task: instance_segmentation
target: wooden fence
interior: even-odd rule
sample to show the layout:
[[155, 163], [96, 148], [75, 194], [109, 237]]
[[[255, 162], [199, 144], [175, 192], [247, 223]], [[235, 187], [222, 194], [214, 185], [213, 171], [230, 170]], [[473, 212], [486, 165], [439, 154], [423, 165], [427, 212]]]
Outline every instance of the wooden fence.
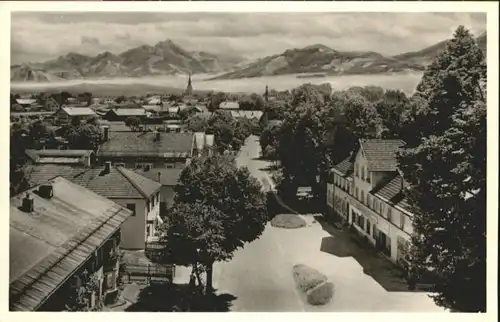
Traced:
[[175, 265], [169, 265], [147, 264], [126, 264], [124, 278], [124, 282], [128, 283], [137, 282], [142, 282], [149, 283], [153, 281], [172, 283], [175, 276]]

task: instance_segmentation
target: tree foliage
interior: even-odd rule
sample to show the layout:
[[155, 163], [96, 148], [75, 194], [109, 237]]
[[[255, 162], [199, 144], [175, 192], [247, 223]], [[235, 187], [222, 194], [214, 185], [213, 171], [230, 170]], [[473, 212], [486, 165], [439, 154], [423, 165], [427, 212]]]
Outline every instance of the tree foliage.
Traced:
[[484, 312], [486, 308], [486, 104], [480, 84], [486, 81], [486, 68], [484, 58], [472, 35], [464, 27], [459, 27], [453, 38], [424, 74], [415, 94], [424, 103], [411, 114], [416, 137], [399, 157], [400, 167], [411, 186], [408, 192], [409, 201], [415, 212], [413, 223], [415, 235], [412, 239], [413, 264], [418, 271], [430, 270], [435, 283], [434, 299], [437, 304], [455, 310], [469, 312]]
[[129, 116], [124, 121], [125, 125], [134, 130], [138, 129], [141, 124], [141, 120], [137, 117], [133, 117]]
[[[180, 183], [175, 189], [176, 193], [174, 210], [167, 221], [167, 231], [176, 232], [178, 237], [177, 242], [186, 243], [188, 252], [194, 256], [193, 249], [197, 248], [201, 250], [199, 260], [204, 262], [210, 273], [211, 266], [214, 261], [227, 260], [231, 258], [235, 250], [259, 237], [263, 231], [267, 220], [266, 199], [259, 182], [251, 176], [247, 168], [238, 168], [233, 157], [225, 155], [216, 154], [208, 157], [195, 158], [183, 171], [180, 178]], [[209, 279], [206, 284], [211, 284]]]
[[102, 141], [102, 131], [100, 127], [92, 124], [84, 124], [77, 127], [71, 128], [68, 137], [69, 145], [71, 149], [93, 150], [97, 148]]
[[264, 110], [265, 105], [265, 101], [263, 97], [257, 94], [254, 93], [249, 96], [245, 96], [243, 97], [238, 101], [240, 110]]

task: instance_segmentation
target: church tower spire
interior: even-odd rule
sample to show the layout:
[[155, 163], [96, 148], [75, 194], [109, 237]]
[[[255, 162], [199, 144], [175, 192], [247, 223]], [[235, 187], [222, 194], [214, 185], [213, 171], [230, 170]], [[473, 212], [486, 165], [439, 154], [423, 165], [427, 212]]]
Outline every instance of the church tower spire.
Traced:
[[185, 95], [190, 96], [193, 94], [193, 90], [191, 77], [191, 73], [189, 73], [189, 75], [187, 87], [185, 93]]

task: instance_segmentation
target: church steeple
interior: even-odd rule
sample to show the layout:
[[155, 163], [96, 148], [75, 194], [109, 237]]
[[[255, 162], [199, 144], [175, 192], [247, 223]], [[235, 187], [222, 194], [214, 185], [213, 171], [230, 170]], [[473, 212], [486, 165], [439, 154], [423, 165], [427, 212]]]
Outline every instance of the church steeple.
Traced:
[[268, 87], [266, 84], [264, 96], [266, 103], [268, 100], [269, 94]]
[[185, 95], [190, 96], [193, 94], [193, 90], [191, 77], [191, 73], [189, 73], [189, 75], [187, 87], [185, 93]]

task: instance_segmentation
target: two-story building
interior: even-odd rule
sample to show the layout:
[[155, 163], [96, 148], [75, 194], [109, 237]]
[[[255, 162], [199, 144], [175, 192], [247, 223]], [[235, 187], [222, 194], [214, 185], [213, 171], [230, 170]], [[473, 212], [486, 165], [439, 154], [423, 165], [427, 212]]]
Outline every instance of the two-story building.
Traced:
[[27, 167], [27, 175], [30, 186], [36, 185], [55, 177], [60, 176], [113, 201], [131, 210], [133, 214], [122, 224], [122, 248], [127, 249], [144, 249], [148, 240], [155, 237], [158, 225], [162, 222], [160, 215], [160, 194], [161, 184], [138, 174], [130, 169], [112, 166], [110, 162], [106, 162], [104, 165], [90, 168], [70, 165], [52, 164], [38, 164]]
[[398, 168], [396, 153], [405, 143], [400, 140], [364, 139], [359, 141], [359, 147], [347, 158], [333, 167], [330, 181], [327, 185], [327, 204], [330, 215], [335, 214], [344, 222], [349, 224], [394, 262], [405, 266], [407, 262], [407, 251], [413, 230], [412, 223], [413, 215], [409, 208], [404, 192], [406, 184]]
[[169, 168], [183, 168], [189, 161], [192, 157], [195, 146], [195, 137], [193, 133], [179, 133], [173, 132], [167, 133], [158, 131], [138, 132], [115, 132], [104, 129], [104, 141], [97, 154], [99, 164], [109, 161], [115, 165], [127, 168], [134, 169], [142, 168], [146, 169]]
[[9, 218], [10, 222], [9, 237], [10, 256], [9, 265], [9, 307], [11, 311], [66, 311], [75, 299], [78, 292], [83, 290], [82, 295], [86, 302], [78, 310], [90, 309], [113, 295], [116, 297], [119, 262], [117, 255], [121, 240], [121, 226], [133, 213], [124, 207], [87, 189], [60, 177], [56, 177], [11, 198]]

